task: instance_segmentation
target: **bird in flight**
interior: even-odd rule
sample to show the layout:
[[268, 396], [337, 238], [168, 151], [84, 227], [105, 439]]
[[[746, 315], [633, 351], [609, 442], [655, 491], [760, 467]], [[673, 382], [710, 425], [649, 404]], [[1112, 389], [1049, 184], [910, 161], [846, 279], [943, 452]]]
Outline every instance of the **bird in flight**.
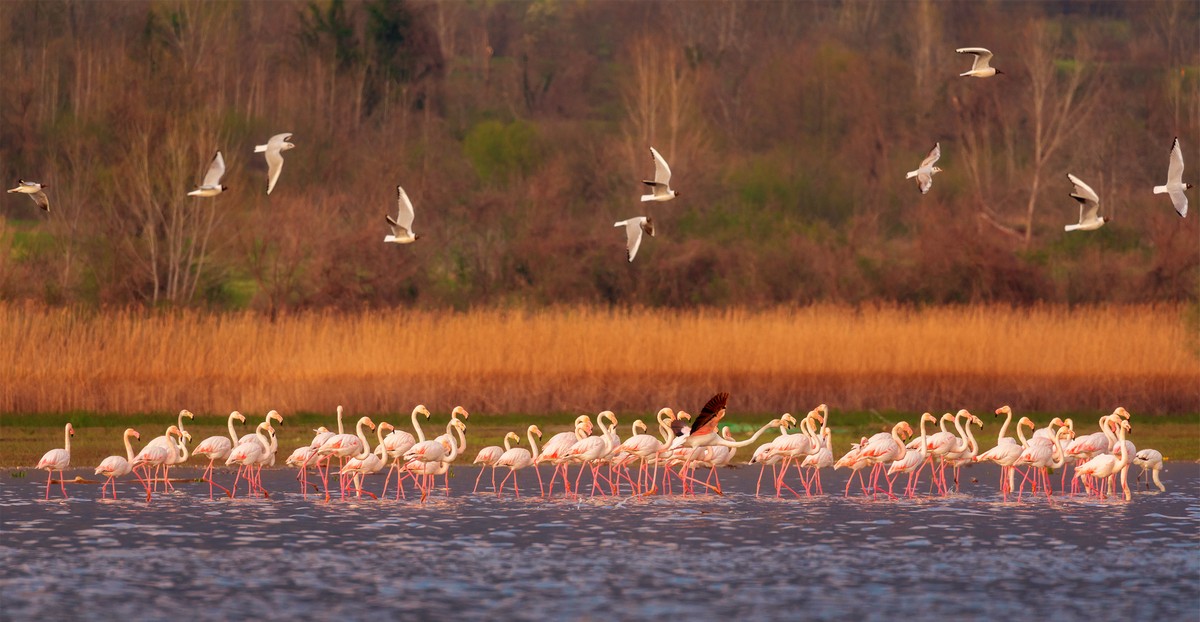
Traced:
[[413, 205], [403, 188], [397, 184], [397, 194], [398, 212], [395, 218], [388, 214], [386, 220], [392, 231], [391, 235], [384, 236], [384, 243], [410, 244], [420, 238], [419, 234], [412, 233], [412, 224], [415, 216]]
[[283, 164], [283, 158], [280, 152], [295, 148], [294, 144], [289, 141], [293, 133], [288, 132], [275, 135], [270, 138], [267, 144], [256, 146], [254, 152], [258, 153], [265, 152], [265, 158], [269, 166], [268, 177], [267, 196], [271, 193], [280, 175]]
[[1081, 180], [1068, 172], [1067, 176], [1074, 186], [1073, 192], [1069, 195], [1079, 203], [1079, 224], [1065, 225], [1065, 231], [1073, 231], [1078, 230], [1089, 231], [1099, 229], [1110, 219], [1098, 215], [1100, 199], [1093, 189]]
[[224, 160], [220, 151], [217, 151], [206, 173], [202, 184], [194, 190], [188, 193], [188, 196], [207, 197], [214, 197], [229, 189], [220, 183], [220, 181], [225, 172], [226, 168]]
[[979, 47], [970, 47], [968, 48], [959, 48], [955, 51], [960, 54], [971, 54], [975, 56], [974, 62], [972, 67], [969, 71], [959, 74], [961, 77], [972, 76], [970, 77], [986, 78], [991, 77], [997, 74], [1005, 73], [994, 68], [989, 65], [993, 55], [988, 49]]
[[7, 190], [8, 193], [21, 193], [29, 195], [32, 200], [43, 210], [49, 212], [50, 208], [49, 200], [43, 189], [50, 185], [19, 179], [17, 187]]
[[1184, 166], [1181, 147], [1177, 136], [1174, 140], [1170, 155], [1167, 184], [1154, 187], [1153, 192], [1157, 194], [1168, 194], [1177, 213], [1182, 217], [1186, 217], [1188, 208], [1188, 202], [1185, 191], [1193, 187], [1191, 183], [1183, 183], [1182, 178]]
[[669, 201], [681, 194], [669, 188], [669, 184], [671, 176], [671, 171], [666, 161], [655, 148], [649, 147], [655, 164], [655, 173], [654, 180], [643, 180], [643, 183], [651, 188], [652, 194], [641, 195], [641, 201]]
[[932, 178], [934, 174], [943, 171], [938, 167], [934, 166], [940, 157], [940, 143], [935, 143], [935, 147], [930, 152], [917, 169], [906, 174], [906, 179], [917, 178], [918, 186], [921, 193], [924, 194], [928, 192], [932, 185]]
[[632, 262], [638, 251], [644, 234], [655, 236], [654, 224], [651, 217], [640, 216], [623, 221], [616, 222], [613, 227], [625, 227], [627, 239], [627, 257], [629, 262]]

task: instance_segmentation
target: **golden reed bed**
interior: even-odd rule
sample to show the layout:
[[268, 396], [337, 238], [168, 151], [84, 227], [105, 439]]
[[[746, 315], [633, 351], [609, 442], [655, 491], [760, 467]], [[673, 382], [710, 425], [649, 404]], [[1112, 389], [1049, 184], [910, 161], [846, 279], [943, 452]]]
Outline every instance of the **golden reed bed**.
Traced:
[[90, 312], [0, 305], [0, 412], [53, 412], [71, 410], [114, 412], [174, 411], [186, 407], [198, 413], [261, 412], [266, 410], [331, 412], [341, 402], [353, 413], [405, 412], [420, 401], [439, 411], [460, 403], [478, 412], [647, 411], [665, 405], [695, 409], [715, 390], [731, 391], [731, 410], [762, 413], [806, 409], [823, 400], [840, 409], [948, 410], [961, 406], [986, 410], [1007, 402], [1019, 411], [1104, 411], [1120, 404], [1142, 414], [1200, 412], [1200, 377], [1195, 338], [1179, 306], [1010, 309], [1002, 307], [909, 308], [820, 306], [762, 311], [693, 311], [562, 309], [531, 312], [486, 310], [463, 313], [395, 310], [354, 313], [313, 312], [284, 317], [273, 324], [256, 314]]

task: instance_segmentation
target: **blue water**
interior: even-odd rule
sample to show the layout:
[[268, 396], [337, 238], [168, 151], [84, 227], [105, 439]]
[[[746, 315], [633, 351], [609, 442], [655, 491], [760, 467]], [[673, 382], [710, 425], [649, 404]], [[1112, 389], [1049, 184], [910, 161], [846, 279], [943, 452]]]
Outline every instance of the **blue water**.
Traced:
[[[270, 499], [207, 499], [207, 484], [182, 483], [175, 494], [159, 495], [148, 506], [127, 482], [120, 501], [98, 501], [99, 485], [69, 484], [70, 500], [42, 501], [45, 477], [0, 472], [0, 619], [384, 619], [443, 616], [447, 619], [677, 619], [929, 619], [946, 616], [977, 618], [1195, 620], [1200, 605], [1200, 465], [1171, 463], [1164, 479], [1169, 492], [1136, 492], [1132, 501], [1028, 496], [1022, 503], [1003, 503], [995, 494], [996, 469], [986, 465], [965, 470], [963, 492], [947, 498], [889, 501], [842, 497], [843, 473], [825, 475], [827, 496], [810, 499], [754, 498], [755, 468], [722, 471], [725, 496], [572, 499], [470, 495], [477, 470], [458, 466], [450, 497], [435, 496], [429, 502], [303, 499], [289, 470], [263, 472]], [[537, 481], [525, 472], [521, 490], [537, 491]], [[198, 470], [182, 469], [173, 477], [196, 477]]]

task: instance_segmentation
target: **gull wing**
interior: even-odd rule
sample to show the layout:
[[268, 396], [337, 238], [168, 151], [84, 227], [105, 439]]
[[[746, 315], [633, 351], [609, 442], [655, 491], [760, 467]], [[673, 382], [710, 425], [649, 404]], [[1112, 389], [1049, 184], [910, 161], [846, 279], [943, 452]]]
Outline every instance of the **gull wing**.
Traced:
[[271, 193], [281, 173], [284, 160], [276, 144], [273, 148], [268, 148], [265, 154], [265, 157], [269, 167], [268, 175], [269, 177], [268, 182], [267, 195]]
[[976, 56], [972, 67], [972, 71], [989, 67], [990, 60], [994, 54], [987, 49], [979, 47], [972, 47], [968, 48], [957, 48], [956, 52], [962, 54], [971, 54]]
[[668, 185], [671, 177], [671, 171], [666, 161], [655, 148], [650, 147], [651, 154], [655, 162], [656, 171], [654, 180], [656, 184]]
[[397, 196], [398, 214], [395, 221], [398, 225], [403, 227], [410, 232], [415, 215], [413, 206], [407, 194], [401, 186], [397, 185]]
[[293, 134], [289, 132], [273, 135], [268, 142], [268, 149], [274, 148], [276, 149], [291, 138]]
[[[30, 195], [31, 199], [43, 210], [49, 212], [50, 208], [48, 197], [41, 189], [39, 191]], [[1186, 198], [1184, 198], [1184, 209], [1186, 212]]]
[[917, 178], [921, 194], [926, 194], [931, 189], [932, 183], [932, 174], [929, 172], [922, 171], [918, 173]]
[[225, 162], [220, 151], [217, 151], [205, 175], [202, 186], [207, 186], [214, 187], [219, 185], [221, 179], [225, 172], [226, 168]]
[[931, 168], [940, 158], [940, 143], [935, 143], [935, 147], [931, 150], [927, 156], [922, 162], [920, 166], [921, 169]]
[[1068, 178], [1074, 186], [1074, 191], [1069, 195], [1080, 203], [1081, 217], [1081, 223], [1086, 220], [1090, 220], [1096, 217], [1098, 213], [1100, 199], [1093, 189], [1081, 180], [1073, 175], [1068, 173]]
[[1176, 211], [1182, 217], [1186, 217], [1188, 208], [1188, 200], [1183, 189], [1179, 187], [1179, 189], [1169, 191], [1168, 196], [1170, 197]]
[[1176, 136], [1171, 150], [1169, 164], [1167, 180], [1167, 184], [1182, 184], [1182, 177], [1184, 166], [1182, 152], [1178, 138]]
[[618, 224], [623, 224], [626, 230], [627, 242], [627, 257], [629, 262], [633, 261], [640, 247], [644, 231], [643, 227], [646, 220], [645, 216], [626, 220]]

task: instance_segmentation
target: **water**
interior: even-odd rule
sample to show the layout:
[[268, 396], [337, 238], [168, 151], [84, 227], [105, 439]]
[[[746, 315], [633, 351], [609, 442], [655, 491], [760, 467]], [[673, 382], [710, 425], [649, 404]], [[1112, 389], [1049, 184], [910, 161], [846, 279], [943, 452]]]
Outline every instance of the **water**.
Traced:
[[[290, 471], [264, 472], [271, 499], [208, 501], [206, 484], [188, 483], [146, 506], [126, 483], [121, 501], [98, 501], [98, 485], [68, 485], [71, 500], [42, 501], [44, 477], [0, 475], [0, 619], [106, 619], [227, 618], [393, 619], [406, 613], [429, 617], [605, 620], [675, 616], [705, 619], [857, 619], [960, 617], [1044, 619], [1195, 619], [1200, 600], [1200, 465], [1172, 463], [1165, 477], [1168, 493], [1136, 493], [1132, 502], [1053, 498], [1003, 504], [995, 494], [996, 468], [982, 465], [965, 471], [964, 491], [950, 498], [892, 502], [840, 497], [843, 473], [825, 475], [827, 496], [811, 499], [755, 499], [756, 469], [723, 470], [724, 497], [552, 500], [470, 495], [477, 471], [459, 466], [450, 497], [420, 503], [369, 500], [325, 503], [300, 497]], [[524, 473], [522, 491], [538, 489], [531, 473]]]

